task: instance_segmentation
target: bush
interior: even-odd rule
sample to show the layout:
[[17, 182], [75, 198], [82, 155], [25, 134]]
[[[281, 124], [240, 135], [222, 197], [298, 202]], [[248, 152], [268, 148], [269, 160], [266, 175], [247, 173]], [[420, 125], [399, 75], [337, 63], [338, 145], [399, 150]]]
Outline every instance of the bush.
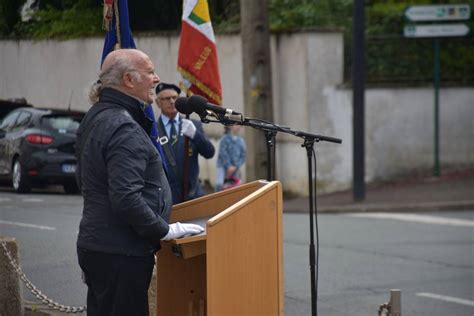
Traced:
[[[433, 74], [433, 39], [409, 39], [402, 37], [403, 27], [408, 23], [404, 18], [404, 10], [409, 5], [432, 4], [433, 1], [425, 0], [402, 1], [398, 0], [365, 0], [366, 56], [366, 82], [371, 83], [427, 83], [432, 81]], [[19, 10], [23, 1], [13, 0], [0, 0], [0, 35], [5, 36], [31, 37], [36, 39], [51, 38], [66, 39], [101, 34], [102, 8], [102, 0], [42, 0], [40, 10], [35, 15], [34, 21], [22, 24], [19, 17]], [[271, 31], [289, 31], [308, 27], [335, 28], [343, 30], [345, 35], [345, 81], [351, 81], [351, 61], [353, 0], [268, 0], [268, 6], [270, 26]], [[129, 1], [130, 24], [133, 31], [179, 30], [180, 26], [182, 1], [156, 0]], [[474, 84], [474, 37], [470, 35], [462, 38], [441, 38], [441, 79], [443, 83]], [[208, 0], [215, 33], [239, 30], [240, 10], [238, 0]], [[467, 23], [474, 34], [474, 23], [472, 18]], [[474, 9], [474, 0], [463, 0], [468, 4]], [[459, 0], [443, 0], [443, 3], [459, 3]]]

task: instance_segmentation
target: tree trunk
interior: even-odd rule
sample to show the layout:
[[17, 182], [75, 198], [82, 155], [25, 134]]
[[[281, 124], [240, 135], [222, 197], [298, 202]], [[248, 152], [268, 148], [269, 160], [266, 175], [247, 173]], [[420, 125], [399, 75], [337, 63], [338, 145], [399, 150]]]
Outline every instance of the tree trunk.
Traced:
[[[244, 112], [246, 117], [262, 119], [273, 122], [272, 86], [271, 73], [270, 46], [270, 37], [267, 8], [267, 0], [240, 0], [241, 14], [241, 28], [242, 48], [243, 70]], [[248, 181], [267, 178], [267, 165], [268, 167], [266, 141], [264, 132], [248, 127], [245, 131], [247, 150], [246, 173]]]

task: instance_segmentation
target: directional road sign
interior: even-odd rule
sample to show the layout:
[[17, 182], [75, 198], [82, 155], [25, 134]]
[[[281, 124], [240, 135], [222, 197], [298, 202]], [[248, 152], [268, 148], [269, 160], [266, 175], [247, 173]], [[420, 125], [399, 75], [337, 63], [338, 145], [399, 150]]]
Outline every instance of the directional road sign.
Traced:
[[468, 20], [471, 14], [470, 5], [468, 4], [446, 4], [444, 5], [426, 5], [410, 6], [405, 10], [404, 14], [407, 19], [411, 21], [433, 21], [464, 20]]
[[435, 24], [413, 25], [408, 25], [404, 27], [404, 36], [409, 38], [432, 37], [447, 37], [464, 36], [468, 34], [470, 30], [466, 24], [460, 23], [455, 23], [451, 24]]

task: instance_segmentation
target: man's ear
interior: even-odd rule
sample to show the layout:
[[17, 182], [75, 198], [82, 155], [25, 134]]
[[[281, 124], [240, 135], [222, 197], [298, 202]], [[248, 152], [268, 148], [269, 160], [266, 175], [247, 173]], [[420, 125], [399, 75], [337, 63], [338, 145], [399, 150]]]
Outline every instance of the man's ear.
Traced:
[[156, 95], [155, 102], [155, 103], [159, 109], [161, 109], [160, 100], [159, 101], [159, 96], [158, 95], [160, 94]]
[[123, 75], [122, 79], [124, 86], [128, 87], [129, 88], [134, 88], [135, 84], [134, 84], [132, 75], [128, 72], [125, 72]]

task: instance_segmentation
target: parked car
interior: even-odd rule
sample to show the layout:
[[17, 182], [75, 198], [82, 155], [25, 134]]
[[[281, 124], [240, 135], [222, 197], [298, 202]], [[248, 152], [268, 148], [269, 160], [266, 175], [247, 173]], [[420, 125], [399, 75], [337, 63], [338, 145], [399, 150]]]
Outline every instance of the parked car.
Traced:
[[27, 102], [25, 98], [13, 98], [11, 99], [0, 99], [0, 121], [10, 112], [18, 108], [23, 107], [32, 107], [32, 105], [28, 103]]
[[15, 191], [19, 193], [25, 193], [30, 191], [32, 187], [50, 184], [62, 184], [66, 193], [76, 193], [78, 190], [75, 179], [76, 162], [75, 149], [76, 131], [85, 113], [80, 112], [51, 109], [43, 109], [24, 107], [10, 112], [0, 123], [0, 179], [10, 181]]

